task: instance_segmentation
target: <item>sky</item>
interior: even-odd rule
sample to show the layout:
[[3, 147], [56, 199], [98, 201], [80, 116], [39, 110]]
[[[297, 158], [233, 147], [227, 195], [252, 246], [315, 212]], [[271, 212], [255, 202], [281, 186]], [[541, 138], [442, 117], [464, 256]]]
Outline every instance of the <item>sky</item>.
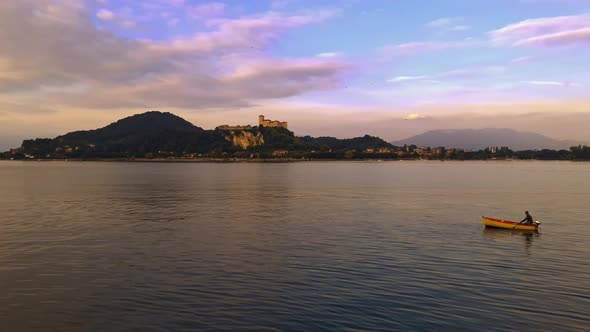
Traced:
[[274, 120], [288, 121], [290, 129], [298, 135], [352, 137], [370, 133], [392, 141], [434, 129], [507, 128], [540, 133], [554, 138], [590, 141], [590, 93], [590, 0], [251, 0], [202, 1], [198, 0], [21, 0], [0, 2], [0, 150], [18, 146], [24, 138], [53, 137], [70, 131], [102, 127], [121, 118], [151, 110], [171, 112], [209, 130], [220, 124], [256, 124], [259, 113]]

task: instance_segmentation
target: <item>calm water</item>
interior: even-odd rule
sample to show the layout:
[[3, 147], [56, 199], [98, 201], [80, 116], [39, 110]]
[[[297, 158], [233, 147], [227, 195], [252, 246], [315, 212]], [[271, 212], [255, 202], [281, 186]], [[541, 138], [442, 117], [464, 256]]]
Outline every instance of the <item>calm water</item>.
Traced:
[[[449, 330], [588, 331], [590, 322], [590, 163], [542, 162], [344, 162], [273, 164], [0, 162], [0, 331], [171, 331], [220, 330], [284, 331], [357, 330]], [[484, 230], [480, 215], [522, 220], [525, 208], [544, 223], [541, 235]]]

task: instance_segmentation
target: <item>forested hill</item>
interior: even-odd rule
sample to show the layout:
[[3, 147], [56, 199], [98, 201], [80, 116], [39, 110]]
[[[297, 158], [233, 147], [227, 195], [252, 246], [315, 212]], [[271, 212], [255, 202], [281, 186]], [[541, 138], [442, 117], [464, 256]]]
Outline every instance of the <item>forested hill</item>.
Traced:
[[152, 111], [122, 119], [105, 127], [94, 130], [72, 132], [52, 139], [48, 138], [25, 140], [20, 148], [23, 154], [38, 158], [60, 158], [64, 157], [77, 158], [119, 158], [140, 157], [157, 154], [174, 156], [185, 152], [204, 153], [214, 149], [222, 150], [228, 143], [221, 133], [202, 129], [179, 117], [170, 113]]
[[99, 129], [71, 132], [53, 139], [45, 138], [25, 140], [20, 148], [14, 149], [9, 153], [3, 153], [4, 157], [14, 157], [42, 159], [47, 158], [124, 158], [202, 156], [214, 156], [222, 154], [232, 154], [243, 152], [240, 156], [245, 156], [251, 153], [271, 153], [276, 150], [295, 151], [327, 151], [364, 150], [369, 148], [394, 147], [378, 137], [367, 136], [349, 139], [339, 139], [331, 137], [296, 137], [294, 133], [284, 128], [273, 128], [258, 126], [242, 130], [205, 130], [173, 114], [154, 111], [128, 117]]
[[358, 150], [363, 151], [368, 149], [391, 148], [395, 146], [378, 137], [367, 135], [366, 136], [347, 139], [340, 139], [333, 137], [322, 137], [314, 138], [309, 136], [301, 137], [301, 142], [311, 149], [324, 151], [327, 150]]
[[192, 132], [196, 133], [204, 131], [203, 129], [195, 126], [191, 123], [173, 114], [152, 111], [131, 116], [120, 120], [105, 127], [96, 130], [78, 131], [72, 132], [55, 138], [57, 141], [70, 143], [89, 144], [95, 144], [113, 142], [119, 142], [134, 141], [166, 131], [185, 132]]

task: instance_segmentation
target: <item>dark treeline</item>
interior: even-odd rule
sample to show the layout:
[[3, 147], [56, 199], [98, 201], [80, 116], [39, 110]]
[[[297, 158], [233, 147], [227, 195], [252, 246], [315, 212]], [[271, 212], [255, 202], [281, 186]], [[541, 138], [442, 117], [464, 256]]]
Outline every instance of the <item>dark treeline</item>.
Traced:
[[152, 141], [141, 144], [111, 143], [107, 144], [74, 146], [56, 144], [56, 140], [48, 139], [25, 140], [21, 148], [0, 153], [0, 159], [24, 160], [29, 159], [88, 159], [171, 158], [272, 158], [342, 160], [358, 160], [377, 159], [386, 160], [417, 159], [440, 160], [486, 160], [509, 159], [532, 160], [590, 160], [590, 146], [575, 146], [567, 150], [553, 150], [547, 149], [514, 151], [506, 147], [498, 149], [488, 148], [476, 151], [466, 151], [461, 149], [429, 148], [411, 146], [368, 148], [373, 143], [377, 143], [379, 139], [371, 136], [360, 138], [349, 145], [338, 142], [334, 144], [326, 144], [325, 140], [305, 142], [299, 138], [294, 142], [282, 142], [279, 138], [268, 145], [256, 146], [243, 149], [212, 139], [212, 144], [202, 144], [207, 141], [201, 137], [200, 144], [192, 146], [190, 141], [179, 138], [184, 148], [177, 150], [179, 140], [173, 143]]

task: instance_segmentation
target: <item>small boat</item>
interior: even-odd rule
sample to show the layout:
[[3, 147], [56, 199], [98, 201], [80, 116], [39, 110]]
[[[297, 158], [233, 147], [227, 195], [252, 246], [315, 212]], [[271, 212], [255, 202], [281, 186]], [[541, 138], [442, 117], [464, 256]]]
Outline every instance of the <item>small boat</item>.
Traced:
[[542, 224], [538, 221], [536, 221], [531, 225], [520, 224], [517, 222], [511, 221], [492, 218], [482, 216], [483, 222], [485, 227], [496, 228], [509, 229], [527, 231], [538, 231], [539, 225]]

